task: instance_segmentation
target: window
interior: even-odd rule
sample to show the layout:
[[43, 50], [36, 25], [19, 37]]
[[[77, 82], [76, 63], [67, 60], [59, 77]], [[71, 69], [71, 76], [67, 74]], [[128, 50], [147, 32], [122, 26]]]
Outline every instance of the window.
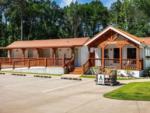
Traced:
[[130, 59], [136, 59], [136, 48], [127, 48], [127, 58]]

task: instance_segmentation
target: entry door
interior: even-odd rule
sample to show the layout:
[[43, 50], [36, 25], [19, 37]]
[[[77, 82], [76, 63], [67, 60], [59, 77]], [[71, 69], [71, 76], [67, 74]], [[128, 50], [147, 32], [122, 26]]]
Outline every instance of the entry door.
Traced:
[[79, 67], [81, 65], [80, 62], [80, 49], [79, 48], [75, 48], [75, 57], [74, 55], [75, 59], [74, 57], [75, 63], [75, 67]]
[[113, 51], [114, 55], [113, 53], [114, 63], [119, 63], [120, 53], [120, 52], [119, 48], [114, 48], [114, 53]]
[[90, 63], [91, 66], [95, 66], [95, 52], [93, 51], [94, 52], [90, 52], [90, 60], [91, 58]]
[[95, 66], [101, 66], [101, 49], [100, 48], [96, 48], [95, 51], [95, 58], [98, 60], [95, 60]]

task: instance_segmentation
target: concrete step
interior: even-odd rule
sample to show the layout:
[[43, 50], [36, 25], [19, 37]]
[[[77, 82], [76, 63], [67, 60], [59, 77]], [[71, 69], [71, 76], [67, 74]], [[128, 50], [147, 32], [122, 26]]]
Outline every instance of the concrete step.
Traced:
[[69, 73], [72, 74], [82, 74], [83, 72], [83, 71], [82, 67], [75, 67], [75, 69], [71, 72]]

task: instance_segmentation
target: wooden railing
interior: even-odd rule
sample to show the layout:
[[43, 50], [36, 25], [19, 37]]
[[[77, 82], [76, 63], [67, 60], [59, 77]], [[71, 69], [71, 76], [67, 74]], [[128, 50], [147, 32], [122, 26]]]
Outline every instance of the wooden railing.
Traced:
[[[108, 68], [106, 67], [111, 68], [123, 69], [127, 69], [131, 70], [129, 69], [133, 70], [131, 69], [136, 70], [142, 70], [143, 68], [143, 61], [141, 58], [140, 60], [134, 59], [125, 59], [119, 60], [121, 59], [98, 59], [99, 58], [95, 59], [94, 58], [92, 59], [88, 59], [86, 63], [82, 66], [83, 68], [83, 72], [85, 73], [89, 68], [94, 66], [98, 66], [102, 68]], [[105, 62], [103, 64], [102, 60]]]
[[66, 69], [70, 72], [73, 71], [74, 67], [74, 58], [72, 57], [68, 59], [65, 59], [64, 68], [68, 68]]
[[57, 58], [56, 58], [0, 58], [0, 69], [9, 68], [14, 68], [12, 69], [23, 67], [28, 67], [28, 68], [36, 66], [42, 66], [47, 67], [54, 66], [58, 66], [65, 67], [63, 66], [71, 67], [75, 64], [72, 63], [74, 63], [74, 59]]
[[82, 65], [83, 73], [86, 73], [88, 70], [90, 66], [90, 60], [88, 59], [85, 64]]

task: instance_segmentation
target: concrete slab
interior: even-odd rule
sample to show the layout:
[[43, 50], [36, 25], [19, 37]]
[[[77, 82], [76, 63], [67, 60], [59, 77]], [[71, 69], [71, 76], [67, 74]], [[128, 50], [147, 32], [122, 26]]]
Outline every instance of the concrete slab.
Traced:
[[60, 77], [52, 77], [51, 79], [37, 78], [30, 76], [23, 77], [21, 76], [12, 76], [6, 75], [8, 76], [0, 76], [0, 113], [122, 113], [149, 113], [150, 109], [150, 102], [138, 101], [126, 101], [103, 98], [103, 94], [110, 91], [115, 89], [119, 87], [102, 86], [96, 85], [93, 79], [84, 79], [81, 81], [75, 81], [60, 79]]

